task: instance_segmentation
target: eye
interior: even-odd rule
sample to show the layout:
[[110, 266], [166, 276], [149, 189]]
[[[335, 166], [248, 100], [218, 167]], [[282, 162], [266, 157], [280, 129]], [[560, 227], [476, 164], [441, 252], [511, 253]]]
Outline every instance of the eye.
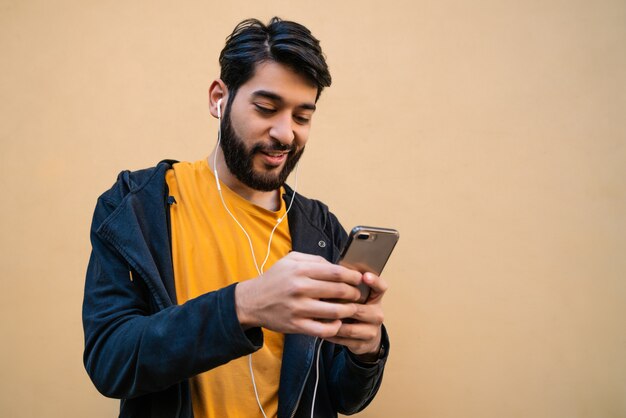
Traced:
[[257, 111], [261, 113], [266, 115], [270, 115], [274, 113], [275, 111], [275, 109], [268, 107], [255, 103], [254, 104], [254, 105]]
[[294, 117], [295, 122], [301, 125], [305, 125], [309, 123], [310, 123], [311, 118], [310, 116], [296, 115]]

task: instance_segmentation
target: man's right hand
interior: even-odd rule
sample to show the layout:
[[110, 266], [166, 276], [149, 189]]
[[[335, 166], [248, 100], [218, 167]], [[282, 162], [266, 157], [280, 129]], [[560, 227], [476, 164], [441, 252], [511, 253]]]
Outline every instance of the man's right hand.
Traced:
[[[277, 262], [262, 276], [238, 283], [235, 290], [236, 311], [240, 322], [245, 329], [259, 326], [283, 333], [299, 333], [324, 338], [334, 337], [343, 323], [341, 319], [353, 316], [357, 310], [356, 302], [360, 297], [360, 292], [356, 287], [362, 280], [362, 274], [358, 272], [329, 262], [322, 257], [292, 252]], [[330, 302], [340, 300], [349, 302]]]

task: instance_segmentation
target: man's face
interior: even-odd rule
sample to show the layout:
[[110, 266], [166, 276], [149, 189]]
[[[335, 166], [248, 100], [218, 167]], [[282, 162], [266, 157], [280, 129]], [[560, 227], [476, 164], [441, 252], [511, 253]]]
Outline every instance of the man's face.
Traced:
[[254, 76], [240, 87], [231, 103], [228, 104], [223, 121], [221, 146], [228, 169], [240, 182], [253, 189], [263, 191], [272, 191], [282, 186], [304, 151], [304, 147], [307, 141], [318, 88], [287, 67], [274, 62], [267, 62], [257, 65]]

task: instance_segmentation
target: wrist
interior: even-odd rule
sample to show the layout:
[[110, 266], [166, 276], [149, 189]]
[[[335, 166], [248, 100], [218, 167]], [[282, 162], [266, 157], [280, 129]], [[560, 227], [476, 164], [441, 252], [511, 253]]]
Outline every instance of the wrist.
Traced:
[[351, 353], [358, 361], [366, 363], [372, 363], [376, 362], [385, 355], [385, 348], [383, 344], [381, 331], [379, 330], [378, 336], [376, 340], [376, 344], [373, 345], [374, 349], [363, 353]]
[[352, 354], [355, 359], [359, 362], [367, 364], [373, 364], [377, 363], [380, 359], [384, 358], [386, 354], [386, 348], [381, 340], [377, 350], [371, 353], [358, 354]]
[[235, 305], [237, 317], [240, 324], [244, 330], [261, 326], [261, 322], [256, 317], [253, 312], [252, 305], [250, 302], [251, 286], [252, 285], [251, 281], [239, 282], [235, 288]]

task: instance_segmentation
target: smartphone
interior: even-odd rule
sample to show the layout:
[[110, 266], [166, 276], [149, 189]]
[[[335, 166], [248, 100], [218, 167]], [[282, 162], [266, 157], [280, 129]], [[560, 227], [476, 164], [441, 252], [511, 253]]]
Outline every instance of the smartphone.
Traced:
[[[363, 226], [357, 226], [352, 229], [349, 235], [348, 241], [339, 260], [339, 264], [346, 267], [363, 273], [370, 272], [380, 275], [396, 244], [399, 238], [399, 232], [393, 229]], [[361, 297], [358, 302], [363, 303], [369, 298], [370, 288], [364, 282], [359, 285], [361, 293]]]

